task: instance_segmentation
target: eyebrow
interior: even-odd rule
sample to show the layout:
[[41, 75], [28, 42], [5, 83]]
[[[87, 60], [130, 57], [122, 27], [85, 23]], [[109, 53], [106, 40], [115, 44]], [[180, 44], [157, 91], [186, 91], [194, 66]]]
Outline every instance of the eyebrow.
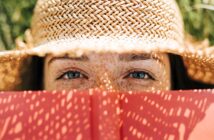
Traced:
[[[153, 59], [163, 63], [163, 62], [158, 56], [154, 56], [150, 54], [146, 53], [141, 53], [137, 54], [123, 54], [119, 55], [119, 60], [122, 61], [127, 61], [125, 62], [133, 61], [146, 60]], [[57, 60], [61, 59], [66, 60], [81, 61], [89, 61], [89, 58], [85, 55], [84, 55], [80, 57], [70, 57], [66, 56], [60, 57], [55, 57], [51, 59], [50, 60], [48, 63], [48, 65], [54, 61]]]
[[155, 56], [151, 54], [145, 53], [140, 53], [138, 54], [123, 54], [119, 56], [119, 59], [122, 61], [128, 61], [126, 62], [131, 61], [147, 60], [152, 59], [156, 60], [160, 62], [162, 62], [162, 60], [157, 56]]
[[66, 56], [60, 57], [53, 57], [53, 58], [49, 60], [48, 65], [54, 61], [62, 59], [63, 60], [67, 60], [80, 61], [89, 61], [89, 58], [86, 56], [84, 55], [80, 57], [70, 57]]

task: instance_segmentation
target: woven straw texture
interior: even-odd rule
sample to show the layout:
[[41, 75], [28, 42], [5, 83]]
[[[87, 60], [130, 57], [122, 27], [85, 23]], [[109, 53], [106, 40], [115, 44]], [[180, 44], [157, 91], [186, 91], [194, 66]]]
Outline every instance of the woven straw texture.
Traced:
[[34, 44], [40, 44], [47, 41], [54, 40], [61, 38], [69, 38], [73, 37], [78, 38], [85, 37], [89, 37], [112, 36], [110, 37], [124, 36], [141, 37], [156, 38], [171, 39], [176, 41], [182, 44], [183, 34], [183, 27], [181, 17], [175, 4], [176, 3], [172, 0], [116, 0], [118, 1], [112, 0], [81, 0], [55, 0], [51, 1], [45, 0], [39, 0], [35, 10], [35, 13], [32, 24], [32, 34], [34, 38]]

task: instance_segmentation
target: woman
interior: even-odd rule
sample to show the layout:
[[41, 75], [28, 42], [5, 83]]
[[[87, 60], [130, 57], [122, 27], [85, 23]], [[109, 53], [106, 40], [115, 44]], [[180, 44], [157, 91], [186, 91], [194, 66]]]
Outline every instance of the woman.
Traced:
[[[19, 87], [27, 89], [64, 90], [78, 89], [81, 90], [92, 88], [100, 88], [106, 90], [125, 90], [144, 91], [197, 88], [212, 88], [214, 83], [214, 62], [213, 49], [209, 48], [198, 48], [189, 44], [184, 40], [183, 25], [181, 16], [174, 0], [150, 0], [144, 1], [138, 0], [128, 1], [124, 0], [114, 1], [109, 0], [101, 1], [92, 0], [90, 1], [68, 0], [62, 1], [38, 0], [33, 18], [31, 30], [32, 37], [32, 41], [28, 41], [25, 45], [19, 43], [19, 46], [26, 46], [24, 49], [0, 53], [1, 58], [3, 78], [2, 83], [1, 90], [11, 90]], [[31, 63], [30, 67], [25, 66], [25, 70], [21, 72], [20, 69], [23, 69], [23, 64], [27, 63]], [[44, 58], [33, 57], [31, 60], [31, 56], [39, 56]], [[11, 75], [6, 77], [6, 73]]]

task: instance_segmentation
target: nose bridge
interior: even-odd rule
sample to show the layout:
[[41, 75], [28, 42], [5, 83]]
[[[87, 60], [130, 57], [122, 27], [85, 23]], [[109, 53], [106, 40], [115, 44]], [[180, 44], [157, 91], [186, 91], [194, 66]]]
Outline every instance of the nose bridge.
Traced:
[[[95, 88], [98, 88], [104, 90], [114, 90], [118, 89], [117, 86], [117, 79], [115, 77], [115, 67], [117, 64], [115, 59], [110, 55], [105, 55], [105, 57], [99, 57], [99, 61], [97, 61], [97, 62], [94, 68], [93, 68], [95, 76]], [[110, 61], [111, 63], [108, 62]]]
[[103, 70], [99, 72], [99, 74], [97, 73], [96, 83], [96, 87], [103, 90], [116, 90], [117, 88], [117, 86], [115, 78], [114, 78], [112, 73], [111, 71], [104, 68], [105, 69], [101, 69]]

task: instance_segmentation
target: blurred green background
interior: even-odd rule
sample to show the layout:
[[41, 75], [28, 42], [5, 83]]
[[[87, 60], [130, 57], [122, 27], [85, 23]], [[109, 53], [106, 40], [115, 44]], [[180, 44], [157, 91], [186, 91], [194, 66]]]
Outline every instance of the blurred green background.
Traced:
[[[32, 16], [34, 5], [35, 7], [36, 0], [0, 0], [0, 50], [7, 50], [11, 49], [15, 47], [15, 40], [18, 36], [23, 38], [24, 31], [28, 28], [30, 27], [31, 16]], [[198, 39], [203, 39], [208, 38], [210, 41], [211, 45], [214, 45], [214, 0], [177, 0], [178, 3], [184, 18], [185, 26], [186, 31], [193, 35], [194, 36]]]

